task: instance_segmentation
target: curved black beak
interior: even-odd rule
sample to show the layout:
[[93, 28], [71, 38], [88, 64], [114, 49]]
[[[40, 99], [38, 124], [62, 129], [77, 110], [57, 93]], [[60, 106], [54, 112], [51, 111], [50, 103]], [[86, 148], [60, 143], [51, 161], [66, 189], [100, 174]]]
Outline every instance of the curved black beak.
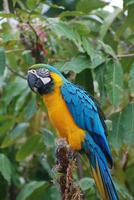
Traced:
[[27, 78], [28, 84], [32, 91], [36, 92], [37, 94], [37, 88], [35, 86], [37, 82], [38, 78], [37, 79], [36, 75], [32, 74], [34, 73], [28, 72], [28, 77]]

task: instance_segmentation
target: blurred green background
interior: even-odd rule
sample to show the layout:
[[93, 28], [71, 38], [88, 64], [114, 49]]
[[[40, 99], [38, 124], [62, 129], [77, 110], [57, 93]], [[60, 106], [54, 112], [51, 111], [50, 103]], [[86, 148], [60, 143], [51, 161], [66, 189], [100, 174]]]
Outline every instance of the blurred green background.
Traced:
[[[0, 3], [0, 200], [60, 200], [60, 194], [58, 186], [56, 183], [56, 175], [53, 169], [55, 162], [55, 131], [49, 122], [46, 109], [39, 97], [32, 93], [28, 87], [26, 79], [27, 70], [32, 64], [42, 62], [48, 63], [54, 65], [60, 70], [72, 81], [82, 86], [98, 100], [106, 116], [106, 121], [108, 129], [108, 137], [113, 154], [114, 166], [112, 173], [121, 200], [130, 200], [134, 199], [134, 0], [115, 1], [119, 3], [119, 7], [111, 6], [111, 1], [89, 0], [1, 0]], [[95, 200], [100, 199], [95, 186], [93, 179], [89, 178], [90, 170], [86, 157], [82, 157], [81, 161], [83, 168], [83, 177], [80, 181], [74, 172], [74, 181], [80, 185], [81, 189], [85, 195], [85, 199]]]

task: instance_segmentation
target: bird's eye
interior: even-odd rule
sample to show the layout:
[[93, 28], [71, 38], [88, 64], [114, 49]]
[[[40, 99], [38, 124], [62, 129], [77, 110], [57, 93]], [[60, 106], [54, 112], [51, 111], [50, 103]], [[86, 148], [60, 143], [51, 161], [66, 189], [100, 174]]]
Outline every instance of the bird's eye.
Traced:
[[35, 75], [36, 71], [37, 70], [32, 69], [32, 73], [34, 73]]

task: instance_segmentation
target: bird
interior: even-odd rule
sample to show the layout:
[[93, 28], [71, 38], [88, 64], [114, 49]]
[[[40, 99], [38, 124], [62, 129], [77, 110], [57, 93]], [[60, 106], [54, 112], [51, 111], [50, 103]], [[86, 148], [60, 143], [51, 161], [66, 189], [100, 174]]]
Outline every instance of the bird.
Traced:
[[43, 101], [47, 108], [50, 121], [57, 131], [58, 136], [66, 139], [71, 148], [75, 151], [84, 151], [88, 158], [91, 166], [92, 172], [96, 185], [101, 196], [103, 200], [117, 200], [119, 199], [110, 171], [113, 165], [113, 161], [111, 151], [108, 143], [107, 136], [107, 131], [104, 116], [102, 111], [100, 107], [93, 97], [82, 88], [78, 86], [66, 79], [60, 71], [56, 68], [48, 64], [40, 63], [39, 64], [35, 64], [29, 68], [27, 78], [28, 84], [32, 91], [41, 95]]

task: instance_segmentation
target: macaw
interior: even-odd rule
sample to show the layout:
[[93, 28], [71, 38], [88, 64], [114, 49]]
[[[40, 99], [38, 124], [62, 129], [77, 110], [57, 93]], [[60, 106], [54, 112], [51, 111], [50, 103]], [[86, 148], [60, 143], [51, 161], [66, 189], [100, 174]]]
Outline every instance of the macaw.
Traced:
[[95, 179], [96, 185], [103, 199], [104, 200], [119, 200], [110, 172], [109, 167], [112, 167], [113, 163], [111, 152], [108, 144], [106, 127], [102, 113], [102, 112], [95, 100], [83, 89], [68, 81], [55, 67], [45, 64], [35, 64], [29, 69], [28, 74], [28, 83], [30, 87], [34, 92], [39, 93], [42, 97], [45, 104], [48, 110], [49, 119], [56, 129], [60, 137], [66, 138], [68, 142], [72, 149], [77, 151], [84, 150], [89, 159], [91, 166], [94, 179]]

